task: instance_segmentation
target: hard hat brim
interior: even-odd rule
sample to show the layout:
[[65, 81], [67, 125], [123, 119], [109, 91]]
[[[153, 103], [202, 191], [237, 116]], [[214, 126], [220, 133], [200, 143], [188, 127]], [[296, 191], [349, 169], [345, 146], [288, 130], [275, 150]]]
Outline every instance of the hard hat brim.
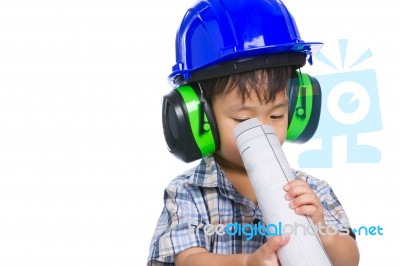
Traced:
[[[246, 49], [240, 51], [236, 51], [233, 49], [230, 51], [224, 51], [224, 54], [217, 60], [192, 69], [186, 69], [182, 62], [177, 63], [173, 68], [174, 71], [168, 76], [171, 85], [175, 87], [184, 84], [200, 80], [199, 75], [194, 75], [194, 73], [198, 73], [203, 70], [213, 68], [215, 72], [223, 63], [231, 63], [248, 61], [250, 59], [248, 58], [255, 59], [274, 57], [278, 58], [278, 62], [276, 59], [271, 63], [267, 63], [262, 67], [258, 64], [254, 64], [254, 68], [244, 68], [248, 71], [263, 68], [282, 66], [295, 66], [302, 67], [307, 59], [311, 65], [312, 63], [312, 57], [318, 54], [323, 45], [321, 42], [298, 42], [300, 43], [281, 44], [272, 46], [256, 47], [246, 47]], [[292, 61], [286, 56], [292, 54], [302, 54], [304, 57], [304, 62], [300, 64], [297, 56], [294, 56]], [[221, 71], [217, 72], [223, 74], [214, 74], [212, 78], [227, 75], [234, 73], [240, 73], [240, 71], [232, 71], [232, 73]], [[280, 55], [283, 55], [284, 60], [279, 62]], [[208, 76], [204, 76], [204, 79], [208, 79]]]

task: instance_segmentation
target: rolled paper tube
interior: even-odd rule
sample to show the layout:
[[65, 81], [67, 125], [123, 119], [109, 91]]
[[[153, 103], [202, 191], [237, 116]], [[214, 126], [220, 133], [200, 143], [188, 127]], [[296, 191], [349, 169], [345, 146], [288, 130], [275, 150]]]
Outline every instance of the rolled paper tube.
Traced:
[[[278, 256], [282, 266], [319, 266], [332, 265], [321, 242], [316, 228], [311, 219], [304, 215], [298, 215], [289, 206], [289, 202], [284, 198], [285, 192], [283, 188], [288, 182], [295, 179], [295, 175], [290, 168], [278, 138], [273, 128], [267, 125], [263, 125], [255, 118], [244, 121], [234, 128], [234, 133], [237, 145], [256, 197], [264, 218], [264, 222], [267, 228], [284, 228], [282, 234], [290, 234], [290, 239], [288, 243], [278, 250]], [[271, 233], [267, 229], [266, 234], [274, 235], [276, 231]], [[276, 225], [274, 227], [267, 225]]]

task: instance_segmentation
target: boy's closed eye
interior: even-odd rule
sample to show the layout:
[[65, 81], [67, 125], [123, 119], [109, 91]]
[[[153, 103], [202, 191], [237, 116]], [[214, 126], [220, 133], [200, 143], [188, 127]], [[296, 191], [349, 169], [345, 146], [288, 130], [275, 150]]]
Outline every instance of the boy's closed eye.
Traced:
[[275, 115], [271, 115], [270, 117], [271, 119], [276, 120], [282, 119], [286, 116], [283, 114], [279, 114]]
[[251, 119], [250, 117], [248, 118], [233, 118], [234, 121], [238, 123], [244, 122], [245, 121]]
[[[275, 114], [277, 115], [272, 115], [271, 114], [270, 119], [275, 120], [279, 120], [285, 118], [285, 115], [283, 114]], [[234, 121], [238, 123], [240, 123], [252, 118], [248, 117], [246, 118], [233, 118]]]

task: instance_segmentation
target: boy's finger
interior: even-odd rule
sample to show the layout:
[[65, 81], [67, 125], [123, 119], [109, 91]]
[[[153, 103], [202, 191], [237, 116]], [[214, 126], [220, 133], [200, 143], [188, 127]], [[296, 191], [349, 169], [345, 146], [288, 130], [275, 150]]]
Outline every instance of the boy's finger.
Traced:
[[284, 235], [280, 236], [271, 237], [264, 246], [263, 244], [263, 250], [265, 255], [270, 255], [274, 253], [283, 246], [289, 241], [289, 235]]
[[284, 185], [283, 189], [286, 191], [288, 191], [288, 190], [293, 188], [294, 187], [298, 187], [298, 186], [302, 187], [304, 186], [308, 187], [308, 184], [304, 181], [299, 179], [295, 179]]
[[314, 192], [309, 188], [311, 187], [301, 185], [299, 186], [292, 186], [287, 190], [286, 191], [287, 193], [286, 197], [296, 197], [303, 194], [311, 194]]

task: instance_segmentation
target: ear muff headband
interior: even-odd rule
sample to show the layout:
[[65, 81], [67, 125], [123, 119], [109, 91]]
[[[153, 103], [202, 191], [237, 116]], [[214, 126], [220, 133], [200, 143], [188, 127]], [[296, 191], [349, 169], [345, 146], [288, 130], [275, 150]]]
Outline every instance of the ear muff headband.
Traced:
[[187, 85], [177, 88], [177, 90], [181, 95], [186, 106], [188, 115], [189, 123], [193, 136], [202, 156], [203, 157], [210, 154], [214, 153], [216, 149], [216, 144], [206, 112], [203, 108], [207, 108], [205, 105], [204, 99], [199, 99], [197, 94], [192, 87]]
[[289, 115], [289, 123], [286, 140], [290, 142], [303, 143], [307, 141], [312, 137], [316, 130], [318, 125], [321, 105], [321, 92], [319, 84], [317, 80], [306, 74], [296, 72], [298, 81], [294, 83], [289, 92], [289, 97], [296, 99], [295, 106], [290, 106]]

